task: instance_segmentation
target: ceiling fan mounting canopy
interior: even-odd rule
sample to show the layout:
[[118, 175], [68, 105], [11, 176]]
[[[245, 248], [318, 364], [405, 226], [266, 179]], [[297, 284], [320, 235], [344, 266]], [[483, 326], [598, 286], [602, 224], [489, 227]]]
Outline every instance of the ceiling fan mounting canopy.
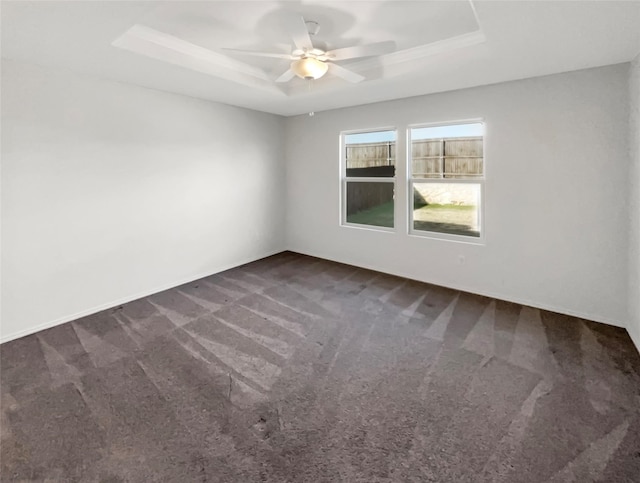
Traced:
[[305, 22], [308, 32], [310, 36], [314, 36], [317, 35], [320, 29], [320, 26], [318, 22], [311, 20], [306, 20]]

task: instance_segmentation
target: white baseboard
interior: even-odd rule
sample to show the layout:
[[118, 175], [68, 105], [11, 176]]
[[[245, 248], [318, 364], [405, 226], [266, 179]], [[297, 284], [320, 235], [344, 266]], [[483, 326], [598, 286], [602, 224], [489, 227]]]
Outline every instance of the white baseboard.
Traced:
[[[500, 300], [558, 313], [604, 324], [626, 329], [626, 325], [624, 321], [612, 319], [601, 315], [582, 312], [555, 306], [527, 299], [510, 296], [494, 292], [480, 290], [459, 285], [444, 285], [440, 282], [432, 280], [423, 279], [417, 281], [445, 287], [456, 290], [493, 298]], [[370, 264], [355, 264], [349, 261], [344, 260], [318, 253], [312, 253], [292, 248], [287, 250], [297, 253], [329, 260], [362, 268], [376, 271], [414, 280], [417, 280], [413, 277], [400, 271], [393, 271]], [[636, 341], [636, 346], [640, 347]]]
[[[288, 250], [284, 249], [267, 252], [259, 256], [235, 262], [219, 267], [215, 270], [189, 277], [145, 291], [97, 306], [32, 327], [4, 336], [0, 337], [0, 344], [7, 342], [99, 312], [111, 308], [187, 283], [279, 253]], [[640, 330], [625, 326], [623, 322], [592, 314], [562, 308], [526, 299], [502, 295], [502, 294], [472, 289], [462, 286], [444, 285], [448, 288], [476, 294], [545, 310], [556, 312], [626, 329], [639, 352], [640, 352]], [[390, 271], [370, 264], [355, 264], [326, 255], [296, 249], [287, 249], [293, 252], [324, 259], [411, 279], [411, 277], [398, 271]], [[443, 286], [442, 284], [435, 281], [419, 280], [423, 282]]]
[[265, 253], [256, 257], [252, 257], [218, 267], [214, 270], [203, 273], [156, 287], [152, 289], [128, 296], [112, 301], [50, 321], [7, 335], [0, 336], [0, 344], [14, 340], [47, 329], [90, 315], [145, 297], [203, 278], [255, 261], [286, 251], [285, 249], [281, 249]]

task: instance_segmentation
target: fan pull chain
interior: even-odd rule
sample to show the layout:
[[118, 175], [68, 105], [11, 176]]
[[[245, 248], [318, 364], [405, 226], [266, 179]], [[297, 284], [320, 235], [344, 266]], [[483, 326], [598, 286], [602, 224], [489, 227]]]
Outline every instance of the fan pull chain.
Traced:
[[[308, 91], [310, 92], [312, 89], [312, 84], [313, 80], [312, 79], [308, 79], [307, 81], [308, 85]], [[312, 110], [310, 113], [309, 111], [309, 116], [312, 117], [313, 117], [315, 113]]]

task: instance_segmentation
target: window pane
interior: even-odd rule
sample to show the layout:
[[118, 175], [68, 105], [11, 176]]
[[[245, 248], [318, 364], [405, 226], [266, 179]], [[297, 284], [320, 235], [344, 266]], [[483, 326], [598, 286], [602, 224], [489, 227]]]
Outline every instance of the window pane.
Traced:
[[481, 123], [467, 123], [465, 124], [456, 124], [415, 128], [411, 128], [411, 137], [413, 140], [426, 139], [436, 139], [462, 137], [482, 137], [484, 133], [484, 125]]
[[439, 126], [423, 128], [411, 128], [412, 178], [468, 178], [481, 177], [483, 173], [483, 124], [479, 123]]
[[346, 203], [347, 223], [353, 223], [367, 225], [387, 227], [394, 228], [394, 184], [391, 182], [347, 182], [346, 195]]
[[345, 135], [345, 156], [346, 176], [351, 177], [395, 177], [396, 143], [396, 131], [376, 131], [378, 132], [361, 133]]
[[414, 199], [413, 226], [415, 230], [443, 233], [476, 237], [480, 237], [480, 224], [479, 213], [481, 184], [459, 183], [414, 183]]

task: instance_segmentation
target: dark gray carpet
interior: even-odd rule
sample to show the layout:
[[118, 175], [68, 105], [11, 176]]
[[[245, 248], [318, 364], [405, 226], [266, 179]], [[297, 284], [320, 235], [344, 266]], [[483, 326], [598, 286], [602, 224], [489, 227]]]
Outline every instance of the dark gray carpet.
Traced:
[[295, 254], [284, 253], [2, 345], [1, 349], [2, 429], [1, 468], [3, 481], [324, 482], [430, 481], [447, 482], [640, 481], [640, 358], [624, 330], [565, 316]]

